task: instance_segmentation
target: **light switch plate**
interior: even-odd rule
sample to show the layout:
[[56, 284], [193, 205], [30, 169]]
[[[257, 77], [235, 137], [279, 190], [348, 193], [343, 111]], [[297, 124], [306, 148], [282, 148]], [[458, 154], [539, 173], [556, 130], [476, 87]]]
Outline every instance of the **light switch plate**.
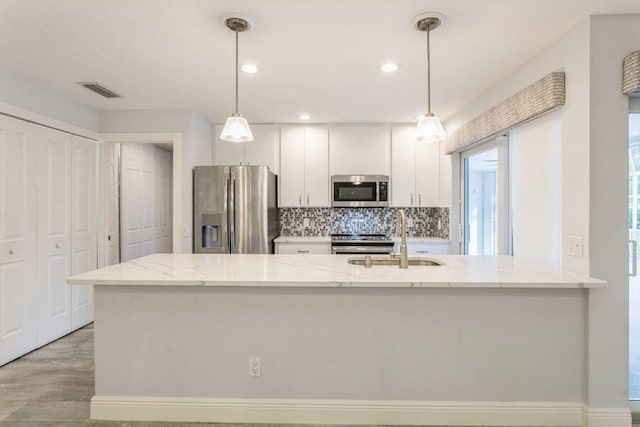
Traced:
[[567, 236], [567, 246], [568, 244], [567, 252], [569, 256], [578, 257], [583, 257], [583, 240], [581, 236]]

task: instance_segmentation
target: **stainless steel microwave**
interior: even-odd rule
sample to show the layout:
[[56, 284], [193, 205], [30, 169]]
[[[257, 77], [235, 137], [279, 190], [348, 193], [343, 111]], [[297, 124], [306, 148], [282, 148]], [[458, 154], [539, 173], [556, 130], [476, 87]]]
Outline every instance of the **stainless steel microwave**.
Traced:
[[389, 206], [389, 177], [384, 175], [334, 175], [331, 179], [331, 198], [333, 207], [385, 207]]

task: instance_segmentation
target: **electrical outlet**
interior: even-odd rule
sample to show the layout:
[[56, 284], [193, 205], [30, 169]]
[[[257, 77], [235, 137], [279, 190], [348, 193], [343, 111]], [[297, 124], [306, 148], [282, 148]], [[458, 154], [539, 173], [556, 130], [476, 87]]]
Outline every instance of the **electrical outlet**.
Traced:
[[567, 236], [567, 246], [568, 244], [567, 252], [569, 256], [578, 257], [583, 257], [583, 241], [582, 237], [578, 236]]
[[303, 218], [303, 227], [307, 228], [308, 226], [309, 228], [310, 222], [309, 218]]
[[442, 222], [440, 218], [438, 218], [437, 225], [437, 229], [440, 230], [442, 229]]
[[249, 376], [252, 377], [261, 377], [261, 359], [258, 357], [251, 357], [249, 360]]

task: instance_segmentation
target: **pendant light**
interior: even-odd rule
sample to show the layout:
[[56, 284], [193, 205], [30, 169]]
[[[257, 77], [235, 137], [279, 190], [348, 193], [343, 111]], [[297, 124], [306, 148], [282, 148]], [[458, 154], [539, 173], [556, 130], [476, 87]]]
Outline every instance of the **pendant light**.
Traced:
[[254, 139], [247, 120], [238, 112], [238, 72], [239, 68], [238, 55], [238, 33], [246, 31], [250, 28], [249, 23], [242, 18], [232, 17], [225, 20], [225, 25], [231, 30], [235, 32], [235, 47], [236, 45], [235, 56], [235, 111], [232, 116], [227, 118], [225, 125], [220, 136], [221, 140], [232, 142], [248, 142]]
[[431, 111], [431, 107], [430, 60], [430, 32], [442, 24], [442, 19], [433, 13], [418, 15], [414, 21], [417, 30], [426, 32], [426, 39], [427, 47], [426, 51], [427, 61], [427, 113], [419, 118], [414, 134], [414, 140], [422, 142], [430, 142], [434, 143], [444, 140], [446, 134], [440, 121]]

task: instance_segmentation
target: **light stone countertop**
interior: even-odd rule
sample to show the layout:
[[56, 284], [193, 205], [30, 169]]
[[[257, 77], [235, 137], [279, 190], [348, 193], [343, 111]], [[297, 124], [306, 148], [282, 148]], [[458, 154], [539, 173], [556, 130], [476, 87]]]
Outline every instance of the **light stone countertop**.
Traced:
[[248, 287], [374, 287], [397, 288], [415, 287], [508, 288], [599, 288], [606, 287], [606, 282], [582, 274], [564, 271], [528, 260], [506, 256], [461, 256], [441, 255], [430, 257], [442, 261], [446, 265], [426, 267], [415, 266], [405, 269], [390, 266], [367, 268], [348, 264], [347, 259], [353, 255], [272, 255], [250, 254], [245, 255], [165, 254], [155, 254], [142, 258], [73, 276], [66, 280], [70, 284], [121, 285], [138, 285]]

